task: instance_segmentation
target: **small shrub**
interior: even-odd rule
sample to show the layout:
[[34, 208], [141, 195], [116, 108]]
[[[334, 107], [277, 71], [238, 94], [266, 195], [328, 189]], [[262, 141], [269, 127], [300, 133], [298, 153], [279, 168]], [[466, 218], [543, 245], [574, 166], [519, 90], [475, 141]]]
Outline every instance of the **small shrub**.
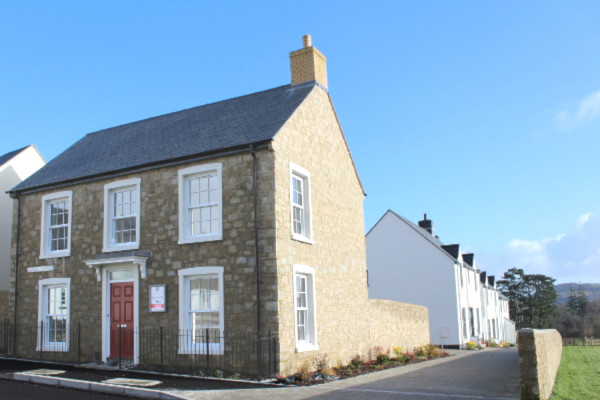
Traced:
[[396, 359], [398, 363], [403, 364], [405, 364], [410, 361], [410, 358], [405, 354], [400, 354]]
[[417, 357], [415, 353], [410, 352], [406, 352], [404, 353], [403, 354], [403, 358], [404, 356], [407, 360], [407, 362], [411, 362], [415, 360]]
[[321, 354], [320, 354], [314, 358], [312, 364], [315, 370], [321, 372], [328, 367], [329, 362], [328, 359], [328, 355], [325, 353]]
[[425, 356], [425, 352], [423, 347], [415, 347], [413, 350], [414, 353], [417, 358], [424, 358]]
[[385, 365], [390, 363], [390, 357], [388, 354], [382, 353], [378, 355], [377, 354], [376, 360], [378, 365]]
[[353, 370], [354, 369], [360, 368], [363, 364], [363, 360], [361, 356], [357, 354], [351, 360], [349, 366], [351, 366]]
[[392, 350], [396, 357], [397, 358], [399, 358], [402, 354], [402, 347], [398, 346], [394, 346]]
[[430, 344], [423, 346], [423, 352], [425, 357], [429, 359], [430, 358], [435, 357], [438, 349], [435, 345]]
[[327, 367], [323, 369], [320, 372], [325, 375], [333, 376], [337, 376], [336, 370], [330, 367]]
[[234, 373], [229, 376], [229, 379], [233, 379], [236, 380], [240, 379], [241, 376], [240, 373]]
[[384, 353], [384, 351], [382, 347], [380, 346], [375, 346], [375, 347], [370, 349], [369, 352], [369, 360], [373, 360], [377, 358], [377, 356]]
[[494, 341], [489, 341], [488, 346], [488, 347], [493, 348], [497, 348], [500, 346]]
[[477, 347], [476, 346], [475, 342], [471, 341], [468, 341], [466, 344], [467, 351], [468, 350], [473, 350]]
[[215, 370], [214, 374], [216, 375], [214, 376], [220, 379], [223, 378], [224, 375], [222, 370]]
[[502, 346], [500, 347], [506, 348], [510, 347], [510, 344], [508, 342], [502, 341], [500, 345]]
[[312, 376], [308, 364], [303, 364], [305, 365], [302, 365], [297, 374], [297, 378], [302, 382], [309, 382]]

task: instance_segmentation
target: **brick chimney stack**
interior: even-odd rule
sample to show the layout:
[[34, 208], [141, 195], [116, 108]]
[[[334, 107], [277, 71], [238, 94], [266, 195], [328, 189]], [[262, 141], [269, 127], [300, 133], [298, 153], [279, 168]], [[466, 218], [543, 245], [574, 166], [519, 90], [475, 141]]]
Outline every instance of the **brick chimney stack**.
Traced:
[[293, 85], [305, 82], [316, 81], [327, 90], [328, 84], [327, 79], [326, 60], [325, 56], [312, 45], [311, 35], [303, 35], [303, 48], [299, 50], [290, 53], [291, 83]]

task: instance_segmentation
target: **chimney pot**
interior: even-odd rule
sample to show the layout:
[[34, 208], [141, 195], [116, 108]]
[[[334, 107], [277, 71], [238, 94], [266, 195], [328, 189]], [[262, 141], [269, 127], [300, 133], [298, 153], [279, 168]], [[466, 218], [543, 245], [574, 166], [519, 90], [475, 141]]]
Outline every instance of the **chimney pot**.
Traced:
[[312, 45], [311, 35], [303, 35], [303, 48], [299, 50], [290, 53], [291, 84], [294, 85], [306, 82], [317, 81], [326, 91], [328, 85], [327, 78], [326, 63], [326, 59], [322, 53]]
[[305, 48], [310, 47], [312, 46], [312, 42], [311, 35], [304, 35], [303, 38], [303, 47]]

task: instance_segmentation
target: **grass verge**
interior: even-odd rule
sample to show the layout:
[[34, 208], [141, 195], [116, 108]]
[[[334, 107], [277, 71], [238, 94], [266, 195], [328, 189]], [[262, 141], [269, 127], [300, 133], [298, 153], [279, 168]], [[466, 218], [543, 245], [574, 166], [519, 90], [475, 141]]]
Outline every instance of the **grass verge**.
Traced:
[[553, 391], [552, 400], [587, 400], [600, 398], [600, 347], [589, 347], [578, 346], [574, 347], [563, 347], [561, 363], [557, 375]]

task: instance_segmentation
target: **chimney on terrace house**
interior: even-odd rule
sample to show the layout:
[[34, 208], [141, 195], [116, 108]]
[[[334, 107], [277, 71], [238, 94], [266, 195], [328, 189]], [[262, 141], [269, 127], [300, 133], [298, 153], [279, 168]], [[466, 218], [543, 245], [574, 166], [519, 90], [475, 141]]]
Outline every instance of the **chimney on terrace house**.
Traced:
[[294, 85], [301, 83], [313, 81], [317, 82], [326, 89], [328, 88], [326, 64], [326, 58], [319, 50], [312, 46], [312, 40], [310, 35], [303, 35], [303, 48], [299, 50], [290, 53], [291, 84]]
[[424, 214], [424, 219], [418, 222], [419, 227], [423, 228], [424, 229], [429, 233], [432, 235], [433, 235], [433, 225], [432, 220], [428, 220], [426, 214]]

